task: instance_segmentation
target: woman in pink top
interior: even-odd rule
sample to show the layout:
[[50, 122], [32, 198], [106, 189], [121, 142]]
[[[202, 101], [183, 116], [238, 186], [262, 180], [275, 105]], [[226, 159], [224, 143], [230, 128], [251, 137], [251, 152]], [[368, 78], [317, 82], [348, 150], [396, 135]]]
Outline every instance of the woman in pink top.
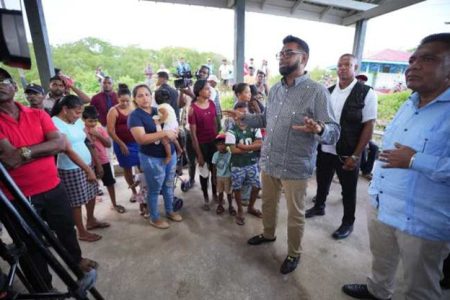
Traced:
[[[201, 168], [206, 164], [210, 172], [212, 171], [212, 156], [217, 150], [214, 141], [217, 134], [216, 111], [214, 102], [209, 99], [211, 94], [209, 85], [206, 80], [198, 80], [194, 85], [193, 89], [195, 97], [189, 110], [188, 116], [193, 146], [195, 150], [198, 163]], [[209, 209], [208, 182], [209, 176], [206, 178], [200, 175], [200, 182], [204, 197], [204, 203], [203, 208], [208, 211]], [[211, 177], [213, 199], [217, 199], [215, 179]]]

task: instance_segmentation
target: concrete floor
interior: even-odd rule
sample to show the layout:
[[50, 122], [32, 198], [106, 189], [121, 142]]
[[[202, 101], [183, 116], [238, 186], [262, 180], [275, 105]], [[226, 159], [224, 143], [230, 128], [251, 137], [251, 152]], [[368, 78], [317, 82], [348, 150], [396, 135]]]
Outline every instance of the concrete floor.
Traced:
[[[138, 205], [128, 202], [131, 193], [122, 177], [117, 177], [118, 202], [129, 210], [124, 214], [119, 214], [112, 210], [108, 196], [103, 196], [102, 202], [97, 202], [96, 217], [111, 223], [111, 227], [96, 231], [104, 237], [96, 243], [80, 242], [84, 256], [99, 261], [97, 288], [107, 300], [182, 299], [287, 299], [306, 300], [351, 299], [340, 292], [343, 284], [364, 282], [370, 266], [365, 208], [367, 204], [367, 180], [360, 178], [358, 190], [357, 217], [353, 234], [345, 240], [336, 241], [331, 238], [331, 234], [340, 224], [342, 209], [339, 184], [334, 183], [328, 200], [326, 215], [307, 220], [303, 244], [304, 251], [298, 269], [289, 275], [281, 275], [278, 270], [287, 253], [286, 230], [286, 219], [287, 213], [284, 197], [281, 202], [276, 243], [257, 246], [247, 246], [247, 239], [262, 232], [261, 220], [247, 215], [245, 226], [238, 226], [228, 214], [217, 216], [214, 209], [207, 213], [201, 209], [202, 199], [198, 184], [186, 194], [176, 188], [176, 195], [184, 199], [184, 208], [180, 211], [185, 220], [180, 223], [172, 223], [168, 230], [155, 229], [139, 214]], [[311, 180], [308, 187], [307, 209], [312, 205], [310, 199], [315, 193], [315, 180]], [[399, 291], [402, 287], [402, 273], [398, 272], [398, 287], [393, 299], [402, 299]], [[54, 285], [63, 291], [61, 283], [55, 278]], [[450, 292], [446, 291], [441, 300], [450, 299]], [[261, 204], [258, 198], [257, 207]]]

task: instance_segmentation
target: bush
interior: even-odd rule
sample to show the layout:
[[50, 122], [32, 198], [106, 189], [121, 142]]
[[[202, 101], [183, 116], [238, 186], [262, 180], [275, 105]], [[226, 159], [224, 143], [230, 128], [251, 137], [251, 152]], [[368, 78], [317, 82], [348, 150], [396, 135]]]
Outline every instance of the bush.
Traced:
[[410, 90], [405, 91], [391, 94], [378, 94], [378, 119], [377, 123], [384, 129], [387, 123], [389, 123], [392, 119], [402, 104], [408, 99], [411, 94]]
[[225, 91], [227, 92], [222, 92], [220, 96], [221, 107], [223, 110], [228, 109], [233, 109], [234, 103], [234, 93], [231, 91]]

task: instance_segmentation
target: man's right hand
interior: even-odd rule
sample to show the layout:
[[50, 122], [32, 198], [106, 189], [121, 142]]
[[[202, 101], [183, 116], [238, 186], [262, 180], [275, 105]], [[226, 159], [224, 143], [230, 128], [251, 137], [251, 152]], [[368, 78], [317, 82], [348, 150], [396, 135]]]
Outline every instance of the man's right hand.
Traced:
[[20, 149], [16, 148], [10, 144], [8, 140], [4, 139], [5, 140], [0, 140], [0, 161], [4, 164], [7, 169], [16, 168], [20, 166], [23, 162]]
[[244, 118], [245, 116], [245, 114], [236, 110], [224, 110], [222, 111], [225, 116], [233, 118], [235, 120], [240, 120]]

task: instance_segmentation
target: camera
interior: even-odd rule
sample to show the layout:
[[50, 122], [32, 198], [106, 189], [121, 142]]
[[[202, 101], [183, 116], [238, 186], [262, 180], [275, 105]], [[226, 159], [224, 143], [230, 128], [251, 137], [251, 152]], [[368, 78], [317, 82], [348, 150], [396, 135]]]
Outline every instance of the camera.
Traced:
[[186, 88], [192, 85], [192, 75], [190, 71], [186, 71], [188, 72], [185, 72], [181, 75], [177, 75], [177, 78], [179, 79], [174, 80], [174, 84], [175, 88], [180, 89]]

